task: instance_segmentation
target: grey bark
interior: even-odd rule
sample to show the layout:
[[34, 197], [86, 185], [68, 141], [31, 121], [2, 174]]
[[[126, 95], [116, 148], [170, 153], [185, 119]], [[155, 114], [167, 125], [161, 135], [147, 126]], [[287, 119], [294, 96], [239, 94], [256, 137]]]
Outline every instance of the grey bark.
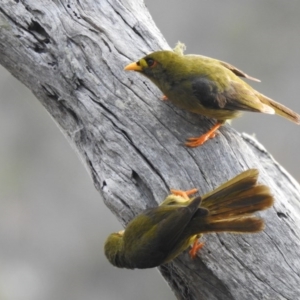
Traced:
[[266, 228], [261, 234], [247, 235], [217, 234], [204, 236], [205, 245], [198, 258], [192, 261], [186, 252], [172, 262], [159, 268], [178, 299], [300, 299], [300, 273], [300, 241], [299, 237], [300, 219], [300, 186], [271, 156], [256, 140], [245, 134], [240, 134], [228, 125], [222, 127], [218, 136], [201, 147], [191, 149], [184, 147], [183, 142], [189, 136], [196, 136], [211, 127], [212, 121], [180, 110], [168, 103], [160, 101], [161, 93], [148, 81], [137, 74], [123, 72], [124, 65], [152, 51], [170, 48], [154, 24], [142, 1], [134, 0], [88, 0], [84, 1], [16, 0], [2, 0], [0, 8], [0, 63], [29, 88], [44, 106], [78, 152], [91, 175], [97, 189], [110, 209], [124, 225], [143, 209], [155, 206], [163, 200], [171, 188], [189, 189], [196, 187], [204, 194], [244, 170], [257, 167], [261, 172], [260, 181], [270, 186], [276, 200], [274, 207], [260, 214], [266, 221]]

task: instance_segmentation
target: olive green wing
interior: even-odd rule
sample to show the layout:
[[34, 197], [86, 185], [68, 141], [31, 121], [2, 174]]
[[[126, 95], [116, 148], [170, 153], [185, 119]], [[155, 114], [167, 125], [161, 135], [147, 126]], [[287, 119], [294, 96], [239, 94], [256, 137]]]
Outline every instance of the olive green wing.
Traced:
[[173, 251], [176, 246], [181, 240], [182, 233], [189, 224], [191, 220], [198, 210], [198, 206], [202, 199], [199, 197], [188, 206], [183, 207], [183, 206], [174, 205], [152, 208], [145, 211], [131, 222], [127, 227], [124, 236], [124, 245], [126, 261], [130, 261], [130, 268], [151, 268], [163, 264]]
[[149, 212], [148, 217], [152, 219], [156, 225], [146, 234], [156, 238], [151, 240], [155, 243], [148, 248], [152, 249], [153, 253], [156, 252], [158, 257], [165, 259], [170, 254], [182, 237], [182, 234], [196, 213], [197, 217], [202, 214], [207, 216], [208, 210], [197, 207], [201, 204], [201, 198], [197, 197], [187, 206], [185, 207], [175, 205], [165, 206], [160, 206], [160, 212], [153, 215], [152, 212]]
[[207, 76], [197, 76], [191, 80], [191, 86], [193, 94], [198, 100], [200, 104], [206, 108], [218, 110], [221, 109], [232, 111], [244, 111], [261, 112], [265, 113], [274, 114], [275, 113], [274, 109], [267, 105], [262, 103], [257, 96], [256, 91], [249, 86], [244, 82], [237, 77], [235, 78], [238, 80], [228, 79], [226, 84], [222, 83], [222, 85], [212, 78], [210, 78]]
[[253, 81], [260, 82], [262, 81], [258, 79], [251, 76], [247, 74], [241, 70], [230, 64], [223, 61], [218, 60], [220, 64], [230, 70], [236, 75], [240, 77], [246, 78], [251, 80]]

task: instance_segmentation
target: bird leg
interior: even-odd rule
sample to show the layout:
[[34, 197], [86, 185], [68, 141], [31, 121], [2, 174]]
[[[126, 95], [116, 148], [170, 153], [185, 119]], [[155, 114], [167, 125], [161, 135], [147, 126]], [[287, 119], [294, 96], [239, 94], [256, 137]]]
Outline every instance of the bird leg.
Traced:
[[161, 98], [162, 101], [167, 101], [168, 99], [169, 98], [165, 95], [161, 96]]
[[204, 242], [199, 242], [198, 239], [199, 238], [201, 237], [197, 237], [194, 242], [192, 247], [189, 252], [190, 257], [193, 259], [195, 258], [199, 250], [204, 246]]
[[198, 190], [197, 189], [193, 189], [185, 191], [172, 189], [171, 190], [170, 189], [171, 193], [177, 196], [180, 196], [187, 200], [189, 200], [189, 195], [195, 194]]
[[186, 146], [191, 147], [197, 147], [203, 144], [209, 139], [211, 139], [215, 137], [216, 136], [216, 132], [220, 126], [221, 126], [225, 123], [221, 122], [217, 122], [209, 131], [199, 137], [192, 138], [188, 138], [186, 143], [185, 144]]

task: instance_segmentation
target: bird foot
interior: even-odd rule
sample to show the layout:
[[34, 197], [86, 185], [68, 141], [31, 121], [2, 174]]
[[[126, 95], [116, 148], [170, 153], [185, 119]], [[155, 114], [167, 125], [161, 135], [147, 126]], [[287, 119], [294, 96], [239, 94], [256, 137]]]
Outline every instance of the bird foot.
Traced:
[[211, 139], [215, 137], [217, 133], [216, 131], [218, 130], [218, 129], [223, 123], [218, 122], [206, 133], [202, 135], [199, 137], [194, 137], [188, 138], [185, 144], [186, 146], [191, 147], [197, 147], [202, 145], [209, 139]]
[[199, 250], [204, 246], [204, 242], [200, 242], [196, 239], [193, 244], [192, 248], [190, 249], [189, 254], [191, 258], [191, 259], [195, 259], [195, 257], [196, 257]]
[[185, 191], [179, 190], [171, 189], [171, 193], [175, 195], [180, 196], [187, 200], [189, 200], [189, 195], [195, 194], [198, 190], [197, 189], [193, 189]]
[[168, 99], [166, 95], [163, 95], [161, 98], [162, 101], [167, 101]]

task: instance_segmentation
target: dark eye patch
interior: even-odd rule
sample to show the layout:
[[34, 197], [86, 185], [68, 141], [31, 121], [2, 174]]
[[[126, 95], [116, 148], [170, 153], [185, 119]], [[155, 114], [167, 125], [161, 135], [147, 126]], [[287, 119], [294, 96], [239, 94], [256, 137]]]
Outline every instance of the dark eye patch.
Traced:
[[155, 60], [151, 58], [147, 58], [144, 60], [146, 60], [148, 67], [150, 67], [154, 66]]

